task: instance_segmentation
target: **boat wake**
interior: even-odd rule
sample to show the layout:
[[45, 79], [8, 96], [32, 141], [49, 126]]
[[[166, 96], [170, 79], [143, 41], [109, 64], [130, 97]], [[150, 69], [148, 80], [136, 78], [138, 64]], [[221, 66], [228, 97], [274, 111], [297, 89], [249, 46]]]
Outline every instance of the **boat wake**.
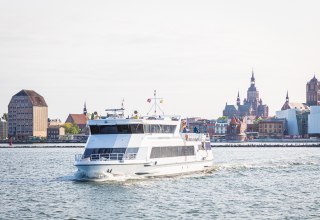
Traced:
[[288, 159], [281, 159], [277, 160], [273, 159], [268, 160], [252, 161], [241, 161], [228, 163], [224, 163], [216, 164], [215, 167], [215, 171], [232, 171], [243, 170], [264, 169], [278, 169], [293, 168], [297, 166], [315, 166], [319, 167], [320, 165], [320, 158], [301, 158], [292, 160]]

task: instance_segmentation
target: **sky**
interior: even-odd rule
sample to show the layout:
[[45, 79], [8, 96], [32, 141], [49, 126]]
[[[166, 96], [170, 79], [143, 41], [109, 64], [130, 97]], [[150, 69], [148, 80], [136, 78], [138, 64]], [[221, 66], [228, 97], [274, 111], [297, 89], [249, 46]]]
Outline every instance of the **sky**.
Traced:
[[283, 105], [288, 89], [291, 102], [305, 102], [306, 84], [314, 75], [320, 79], [320, 12], [320, 0], [298, 0], [226, 0], [222, 1], [214, 0], [134, 0], [101, 1], [69, 0], [0, 0], [0, 114], [5, 112], [12, 96], [23, 89], [33, 89], [44, 97], [49, 107], [49, 118], [58, 118], [65, 120], [69, 113], [81, 113], [85, 101], [89, 112], [96, 111], [103, 115], [106, 108], [120, 107], [123, 98], [127, 116], [131, 115], [135, 109], [142, 115], [146, 114], [151, 106], [147, 101], [156, 89], [158, 97], [164, 98], [164, 103], [160, 105], [166, 114], [178, 114], [184, 117], [194, 116], [211, 119], [221, 116], [226, 103], [235, 105], [238, 90], [242, 101], [246, 96], [246, 92], [249, 86], [252, 69], [255, 75], [257, 88], [264, 103], [269, 106], [269, 114], [274, 115]]

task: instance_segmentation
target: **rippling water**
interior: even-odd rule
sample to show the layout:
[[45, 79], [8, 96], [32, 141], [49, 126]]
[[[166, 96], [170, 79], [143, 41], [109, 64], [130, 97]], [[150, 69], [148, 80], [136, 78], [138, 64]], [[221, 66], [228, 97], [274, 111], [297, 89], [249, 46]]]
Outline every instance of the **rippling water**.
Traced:
[[214, 169], [209, 173], [203, 173], [171, 178], [160, 178], [140, 180], [124, 180], [97, 182], [85, 182], [75, 181], [75, 175], [76, 169], [73, 165], [74, 154], [82, 153], [83, 149], [78, 148], [52, 149], [0, 149], [0, 199], [1, 203], [0, 214], [0, 219], [19, 219], [26, 218], [49, 219], [53, 218], [62, 219], [176, 219], [283, 219], [320, 219], [320, 148], [214, 148]]

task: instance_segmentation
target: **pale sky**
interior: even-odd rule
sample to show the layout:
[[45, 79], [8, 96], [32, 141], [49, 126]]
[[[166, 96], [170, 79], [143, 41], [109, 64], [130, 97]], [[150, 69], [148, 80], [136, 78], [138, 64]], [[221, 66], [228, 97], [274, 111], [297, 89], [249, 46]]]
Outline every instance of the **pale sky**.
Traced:
[[153, 89], [157, 90], [159, 96], [165, 98], [162, 107], [166, 114], [179, 114], [183, 116], [197, 116], [211, 119], [221, 116], [225, 103], [235, 104], [238, 90], [242, 101], [250, 84], [251, 71], [254, 67], [257, 88], [264, 103], [269, 105], [271, 116], [282, 107], [288, 89], [291, 102], [305, 102], [306, 83], [315, 75], [320, 79], [320, 1], [271, 0], [262, 1], [252, 0], [206, 0], [185, 0], [181, 1], [169, 0], [88, 1], [46, 0], [0, 0], [0, 74], [1, 78], [0, 101], [0, 113], [7, 112], [7, 107], [11, 97], [22, 89], [33, 89], [44, 97], [49, 107], [49, 117], [65, 120], [69, 113], [81, 113], [85, 100], [89, 112], [97, 111], [103, 114], [105, 108], [120, 107], [122, 98], [125, 99], [126, 115], [131, 115], [134, 109], [145, 115], [150, 107], [146, 100], [153, 95]]

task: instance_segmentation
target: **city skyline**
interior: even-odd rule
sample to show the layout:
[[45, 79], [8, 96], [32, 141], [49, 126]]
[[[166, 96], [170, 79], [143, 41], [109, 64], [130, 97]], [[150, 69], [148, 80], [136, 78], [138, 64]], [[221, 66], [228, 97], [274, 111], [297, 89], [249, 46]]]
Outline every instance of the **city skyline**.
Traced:
[[85, 101], [89, 112], [97, 111], [103, 114], [106, 108], [120, 107], [122, 99], [125, 98], [126, 115], [131, 115], [134, 110], [138, 110], [141, 114], [146, 114], [151, 106], [146, 100], [152, 96], [155, 89], [164, 100], [163, 108], [166, 114], [180, 114], [184, 116], [199, 116], [205, 118], [216, 118], [221, 116], [225, 103], [235, 104], [238, 90], [242, 101], [245, 97], [245, 92], [250, 85], [251, 70], [254, 69], [257, 87], [265, 103], [269, 105], [269, 112], [271, 116], [282, 107], [288, 90], [292, 102], [306, 102], [306, 83], [315, 75], [319, 79], [320, 65], [316, 57], [320, 47], [319, 41], [320, 29], [316, 22], [320, 19], [317, 9], [320, 4], [316, 1], [308, 1], [307, 5], [294, 1], [267, 1], [259, 2], [249, 1], [203, 2], [197, 5], [195, 1], [172, 2], [138, 1], [134, 2], [126, 1], [113, 2], [109, 1], [100, 1], [93, 4], [82, 1], [63, 2], [31, 1], [33, 4], [20, 1], [4, 1], [0, 10], [0, 59], [2, 86], [0, 104], [0, 113], [7, 112], [10, 98], [22, 89], [33, 89], [45, 98], [49, 108], [49, 117], [65, 120], [69, 113], [81, 113]]

